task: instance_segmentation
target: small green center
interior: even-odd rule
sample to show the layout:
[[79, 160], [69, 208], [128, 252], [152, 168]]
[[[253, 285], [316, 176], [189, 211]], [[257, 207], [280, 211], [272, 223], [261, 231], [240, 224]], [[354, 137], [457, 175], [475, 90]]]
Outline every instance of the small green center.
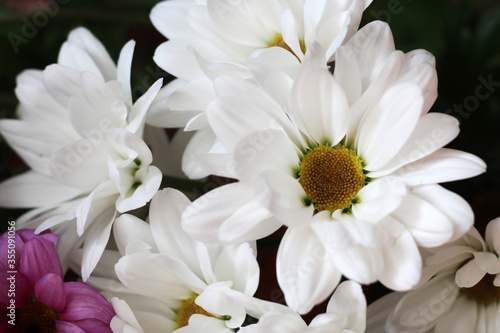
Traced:
[[460, 291], [463, 294], [478, 302], [488, 305], [493, 302], [500, 301], [500, 287], [496, 287], [493, 283], [495, 276], [496, 275], [486, 274], [477, 284], [470, 288], [461, 288]]
[[182, 304], [178, 312], [177, 317], [177, 328], [181, 328], [187, 326], [189, 322], [190, 317], [195, 314], [199, 314], [204, 315], [209, 317], [218, 318], [203, 309], [203, 308], [194, 303], [198, 295], [195, 294], [189, 299], [182, 301]]
[[363, 166], [355, 151], [338, 144], [335, 148], [328, 145], [320, 145], [309, 151], [305, 155], [300, 165], [300, 169], [298, 175], [298, 180], [304, 190], [309, 200], [318, 212], [325, 210], [334, 211], [338, 209], [344, 209], [349, 208], [356, 199], [357, 194], [365, 184], [366, 177], [363, 171]]
[[61, 319], [55, 310], [38, 301], [33, 297], [25, 308], [16, 309], [16, 318], [15, 333], [22, 333], [41, 332], [45, 333], [57, 333], [56, 324], [55, 320]]

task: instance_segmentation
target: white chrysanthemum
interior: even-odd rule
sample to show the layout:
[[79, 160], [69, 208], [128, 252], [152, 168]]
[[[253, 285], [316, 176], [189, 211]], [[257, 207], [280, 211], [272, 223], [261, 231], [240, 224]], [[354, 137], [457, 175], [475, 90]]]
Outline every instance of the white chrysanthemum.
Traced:
[[115, 332], [127, 332], [133, 328], [139, 332], [233, 332], [242, 325], [247, 314], [257, 319], [265, 313], [291, 313], [292, 311], [281, 305], [259, 300], [252, 297], [257, 288], [259, 279], [259, 268], [253, 248], [248, 242], [229, 246], [215, 245], [208, 245], [192, 239], [182, 230], [180, 222], [181, 213], [191, 203], [181, 192], [171, 189], [163, 189], [151, 201], [149, 224], [131, 215], [125, 214], [119, 217], [114, 224], [114, 233], [119, 253], [109, 251], [105, 253], [93, 276], [89, 282], [116, 297], [112, 302], [118, 316], [111, 323]]
[[357, 29], [364, 9], [372, 0], [301, 0], [297, 1], [285, 0], [174, 0], [161, 2], [154, 7], [151, 13], [151, 19], [155, 27], [169, 40], [156, 49], [154, 60], [160, 67], [179, 78], [173, 82], [162, 92], [161, 96], [169, 96], [163, 108], [159, 108], [148, 117], [148, 122], [156, 126], [170, 127], [174, 126], [183, 127], [188, 123], [187, 130], [198, 130], [184, 154], [183, 170], [191, 177], [196, 178], [208, 175], [197, 165], [196, 154], [217, 151], [218, 145], [213, 134], [207, 124], [204, 113], [208, 104], [215, 96], [212, 79], [220, 75], [228, 74], [250, 79], [252, 75], [248, 68], [257, 63], [284, 68], [290, 72], [296, 72], [306, 50], [314, 43], [319, 43], [325, 51], [325, 58], [331, 61], [337, 48], [353, 35]]
[[118, 212], [124, 212], [144, 206], [158, 190], [161, 180], [161, 171], [152, 165], [152, 154], [142, 137], [146, 112], [161, 87], [161, 81], [157, 82], [133, 104], [130, 85], [130, 73], [134, 42], [128, 42], [121, 51], [118, 66], [114, 64], [104, 47], [89, 31], [83, 28], [77, 28], [70, 33], [59, 54], [58, 64], [50, 65], [44, 70], [28, 70], [18, 75], [16, 93], [20, 101], [17, 120], [0, 120], [0, 131], [7, 141], [31, 168], [28, 172], [7, 180], [0, 185], [0, 205], [5, 207], [26, 208], [36, 208], [18, 219], [18, 227], [35, 228], [39, 231], [51, 228], [57, 233], [65, 236], [57, 243], [63, 262], [71, 250], [78, 247], [85, 241], [82, 274], [85, 281], [95, 266], [108, 240], [113, 220]]
[[328, 304], [326, 313], [317, 315], [308, 326], [298, 314], [282, 314], [266, 315], [261, 318], [258, 323], [244, 327], [238, 332], [243, 333], [314, 333], [361, 333], [365, 332], [366, 322], [366, 301], [360, 285], [351, 281], [347, 281], [340, 284], [331, 298]]
[[[219, 96], [208, 109], [207, 116], [211, 126], [225, 148], [233, 154], [228, 159], [214, 154], [205, 158], [214, 161], [207, 170], [212, 173], [237, 178], [239, 182], [220, 187], [195, 201], [183, 215], [183, 227], [192, 237], [209, 242], [229, 243], [265, 237], [284, 224], [289, 227], [280, 245], [277, 261], [278, 280], [289, 306], [300, 313], [305, 313], [331, 293], [342, 275], [361, 283], [371, 283], [378, 280], [393, 290], [408, 290], [417, 283], [421, 270], [421, 259], [417, 246], [431, 247], [438, 246], [462, 236], [473, 224], [473, 215], [469, 205], [460, 197], [435, 183], [471, 177], [485, 171], [485, 163], [478, 158], [465, 152], [442, 148], [459, 133], [458, 122], [452, 116], [428, 111], [436, 95], [436, 81], [432, 55], [420, 50], [405, 54], [395, 51], [390, 30], [385, 23], [375, 22], [360, 30], [337, 54], [334, 77], [325, 66], [323, 53], [312, 48], [293, 84], [269, 74], [277, 89], [263, 89], [239, 78], [225, 77], [217, 79], [215, 83]], [[272, 87], [264, 76], [260, 76], [262, 87]]]
[[[500, 249], [500, 217], [489, 223], [486, 229], [486, 243], [476, 229], [472, 228], [465, 236], [456, 241], [434, 249], [428, 249], [427, 265], [424, 269], [421, 281], [416, 289], [404, 295], [394, 308], [395, 302], [399, 298], [390, 294], [373, 305], [379, 309], [387, 307], [394, 309], [387, 319], [385, 329], [372, 325], [373, 331], [419, 333], [427, 332], [438, 333], [454, 332], [459, 333], [483, 333], [498, 332], [500, 328], [500, 261], [499, 257]], [[370, 311], [375, 315], [376, 311]]]

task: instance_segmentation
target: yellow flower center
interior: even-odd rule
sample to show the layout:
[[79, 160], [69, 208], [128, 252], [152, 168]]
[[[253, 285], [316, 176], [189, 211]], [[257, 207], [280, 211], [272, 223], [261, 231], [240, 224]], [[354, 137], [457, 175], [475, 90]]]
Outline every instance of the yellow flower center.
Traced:
[[60, 318], [55, 310], [38, 301], [33, 297], [24, 308], [16, 309], [16, 327], [15, 325], [16, 332], [26, 333], [31, 332], [57, 333], [56, 324], [55, 320], [59, 320]]
[[[300, 60], [297, 56], [283, 39], [282, 35], [278, 33], [268, 45], [268, 47], [273, 47], [275, 46], [280, 47], [288, 51], [293, 54], [296, 58]], [[302, 52], [304, 55], [306, 51], [306, 47], [304, 41], [299, 40], [299, 44]]]
[[482, 303], [486, 305], [500, 300], [500, 288], [493, 285], [495, 275], [486, 274], [476, 285], [470, 288], [460, 288], [461, 293], [469, 297], [474, 300]]
[[188, 325], [190, 317], [195, 314], [199, 314], [215, 318], [218, 318], [203, 309], [203, 308], [194, 303], [198, 295], [193, 295], [190, 299], [184, 300], [178, 312], [177, 319], [178, 328], [184, 327]]
[[299, 175], [299, 182], [308, 197], [308, 201], [314, 205], [316, 211], [328, 210], [333, 212], [338, 209], [348, 209], [356, 200], [356, 196], [360, 189], [365, 185], [366, 177], [363, 171], [363, 166], [355, 151], [349, 149], [340, 144], [333, 147], [326, 145], [320, 145], [306, 153], [300, 165]]

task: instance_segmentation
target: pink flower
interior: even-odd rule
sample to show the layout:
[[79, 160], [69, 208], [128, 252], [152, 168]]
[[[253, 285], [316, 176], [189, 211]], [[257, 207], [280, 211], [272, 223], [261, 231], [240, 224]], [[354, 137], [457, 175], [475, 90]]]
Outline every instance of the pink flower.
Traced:
[[0, 239], [0, 292], [2, 296], [0, 300], [1, 311], [0, 332], [29, 332], [33, 331], [48, 332], [70, 332], [74, 333], [93, 332], [111, 332], [109, 324], [115, 314], [109, 302], [96, 290], [85, 284], [77, 282], [64, 282], [63, 272], [58, 254], [55, 247], [58, 236], [49, 232], [35, 235], [33, 230], [20, 230], [16, 232], [5, 232]]

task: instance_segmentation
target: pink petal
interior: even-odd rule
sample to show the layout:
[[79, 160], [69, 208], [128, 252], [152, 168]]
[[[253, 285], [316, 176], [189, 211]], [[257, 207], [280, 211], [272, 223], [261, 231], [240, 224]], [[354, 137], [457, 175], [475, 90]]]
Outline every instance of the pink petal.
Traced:
[[[109, 324], [112, 318], [115, 314], [109, 302], [96, 290], [85, 284], [77, 282], [65, 282], [66, 296], [66, 307], [63, 312], [59, 313], [61, 319], [65, 321], [73, 322], [86, 331], [91, 332], [96, 332], [95, 327], [107, 327], [109, 330]], [[98, 332], [105, 332], [99, 330]]]
[[53, 243], [41, 237], [36, 237], [26, 243], [22, 255], [20, 265], [20, 272], [28, 276], [34, 285], [45, 275], [49, 273], [57, 274], [63, 280], [63, 273], [58, 253]]
[[64, 284], [64, 282], [58, 275], [51, 273], [44, 275], [36, 284], [35, 287], [35, 296], [38, 301], [44, 304], [48, 307], [60, 312], [64, 310], [66, 301], [66, 294]]
[[58, 333], [85, 333], [87, 332], [76, 325], [68, 322], [66, 322], [60, 321], [56, 320], [56, 328]]

